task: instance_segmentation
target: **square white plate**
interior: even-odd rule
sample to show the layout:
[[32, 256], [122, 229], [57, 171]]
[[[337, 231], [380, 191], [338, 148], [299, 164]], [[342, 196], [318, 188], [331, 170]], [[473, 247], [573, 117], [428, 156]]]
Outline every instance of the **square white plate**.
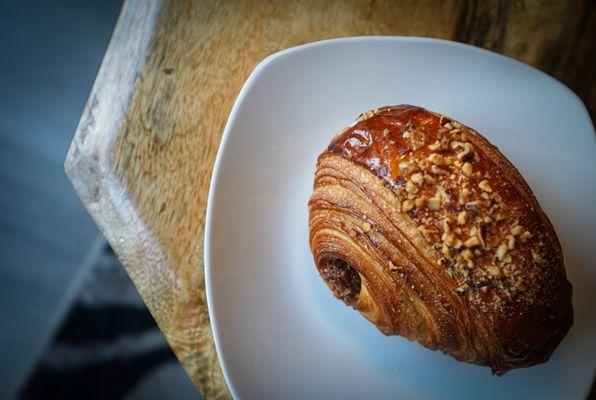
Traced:
[[[317, 42], [276, 53], [259, 64], [246, 82], [229, 117], [215, 166], [209, 197], [205, 243], [207, 297], [216, 346], [227, 382], [234, 396], [243, 399], [272, 399], [485, 398], [555, 398], [578, 399], [587, 396], [596, 368], [596, 327], [594, 301], [596, 266], [596, 142], [593, 126], [582, 102], [560, 82], [524, 64], [484, 50], [447, 41], [408, 37], [364, 37]], [[399, 337], [385, 337], [370, 323], [335, 298], [317, 274], [309, 247], [307, 202], [311, 192], [316, 159], [336, 132], [348, 125], [362, 112], [381, 105], [415, 104], [453, 117], [481, 132], [509, 158], [527, 180], [554, 225], [564, 250], [568, 276], [574, 287], [575, 325], [547, 364], [509, 372], [503, 377], [492, 376], [488, 368], [465, 364]]]

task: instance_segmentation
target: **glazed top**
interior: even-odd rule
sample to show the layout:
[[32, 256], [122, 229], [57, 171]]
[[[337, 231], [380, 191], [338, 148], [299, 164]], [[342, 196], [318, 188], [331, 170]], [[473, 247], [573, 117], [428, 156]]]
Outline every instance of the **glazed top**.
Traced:
[[[493, 321], [505, 329], [516, 327], [508, 319], [547, 318], [540, 311], [549, 312], [560, 307], [568, 307], [570, 319], [570, 285], [566, 279], [561, 249], [551, 224], [520, 174], [496, 148], [475, 131], [447, 117], [416, 106], [401, 105], [383, 107], [362, 114], [357, 121], [334, 138], [327, 149], [366, 168], [382, 179], [398, 198], [400, 210], [415, 222], [419, 230], [434, 251], [429, 257], [453, 279], [457, 292], [485, 314], [502, 321]], [[512, 350], [510, 356], [514, 359], [516, 350]]]

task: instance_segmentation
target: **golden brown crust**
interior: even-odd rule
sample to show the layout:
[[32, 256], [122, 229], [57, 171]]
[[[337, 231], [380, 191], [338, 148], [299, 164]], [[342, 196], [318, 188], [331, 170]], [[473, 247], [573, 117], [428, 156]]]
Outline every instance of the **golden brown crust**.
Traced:
[[310, 242], [317, 266], [334, 293], [374, 323], [386, 334], [398, 334], [449, 354], [460, 360], [490, 366], [498, 375], [512, 368], [533, 365], [547, 360], [572, 325], [571, 286], [566, 278], [561, 248], [551, 224], [519, 172], [495, 147], [475, 131], [449, 118], [415, 106], [403, 105], [382, 108], [363, 114], [356, 123], [336, 136], [326, 151], [319, 158], [315, 175], [314, 192], [309, 203], [310, 219]]

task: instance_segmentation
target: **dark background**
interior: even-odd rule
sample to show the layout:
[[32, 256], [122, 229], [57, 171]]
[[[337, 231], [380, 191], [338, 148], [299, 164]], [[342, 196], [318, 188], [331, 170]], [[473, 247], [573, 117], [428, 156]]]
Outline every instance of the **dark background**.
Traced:
[[[0, 1], [0, 369], [0, 399], [11, 398], [18, 393], [25, 398], [195, 398], [200, 396], [172, 354], [125, 273], [109, 249], [72, 189], [64, 173], [63, 163], [116, 22], [121, 6], [121, 0], [44, 0]], [[82, 292], [95, 292], [103, 295], [82, 297]]]

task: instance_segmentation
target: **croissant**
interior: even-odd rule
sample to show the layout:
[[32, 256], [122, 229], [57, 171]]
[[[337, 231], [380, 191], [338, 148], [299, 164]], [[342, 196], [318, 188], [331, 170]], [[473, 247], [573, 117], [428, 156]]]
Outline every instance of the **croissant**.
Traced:
[[440, 350], [458, 360], [490, 367], [499, 376], [512, 369], [546, 362], [573, 324], [572, 288], [566, 277], [561, 247], [553, 227], [519, 172], [496, 148], [477, 132], [448, 117], [411, 105], [382, 107], [362, 114], [353, 125], [340, 132], [317, 160], [313, 194], [309, 201], [309, 231], [310, 245], [319, 274], [336, 297], [359, 312], [387, 335], [400, 335], [433, 350]]

